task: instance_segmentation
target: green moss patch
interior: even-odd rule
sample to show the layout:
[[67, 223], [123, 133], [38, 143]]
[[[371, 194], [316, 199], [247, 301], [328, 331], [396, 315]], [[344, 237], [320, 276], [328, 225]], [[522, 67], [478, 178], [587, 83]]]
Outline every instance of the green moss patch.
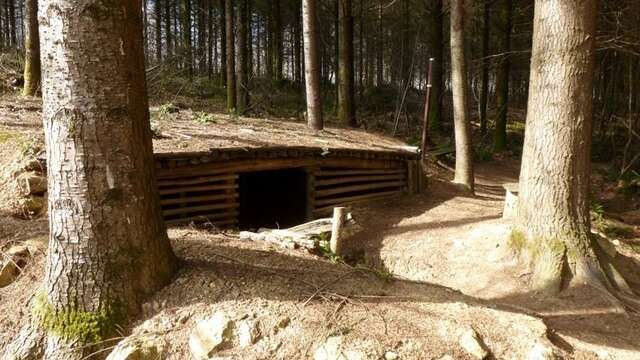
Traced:
[[122, 307], [115, 305], [106, 306], [95, 312], [87, 312], [74, 308], [58, 310], [49, 302], [45, 294], [42, 293], [36, 296], [33, 311], [34, 318], [39, 322], [41, 327], [49, 333], [68, 341], [77, 340], [87, 343], [96, 343], [104, 340], [114, 335], [125, 321], [126, 317]]
[[509, 236], [507, 244], [512, 250], [519, 252], [524, 251], [527, 243], [525, 234], [523, 232], [516, 230], [512, 230]]

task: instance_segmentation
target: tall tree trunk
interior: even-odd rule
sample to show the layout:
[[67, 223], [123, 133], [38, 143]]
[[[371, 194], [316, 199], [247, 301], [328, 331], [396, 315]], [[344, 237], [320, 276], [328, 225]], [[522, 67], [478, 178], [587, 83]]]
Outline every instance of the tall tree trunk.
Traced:
[[522, 246], [522, 250], [527, 250], [534, 265], [533, 285], [536, 289], [555, 294], [561, 290], [564, 278], [601, 287], [608, 282], [598, 260], [590, 234], [589, 190], [590, 178], [590, 157], [592, 118], [592, 91], [596, 18], [596, 0], [537, 0], [535, 6], [535, 11], [528, 108], [520, 183], [519, 203], [517, 224], [526, 242]]
[[225, 32], [226, 36], [226, 66], [227, 100], [227, 111], [235, 113], [237, 104], [236, 99], [235, 60], [234, 37], [234, 5], [233, 7], [234, 0], [225, 0], [225, 6], [226, 28]]
[[40, 49], [39, 30], [37, 15], [38, 7], [38, 0], [27, 0], [25, 8], [26, 10], [26, 19], [27, 24], [25, 36], [25, 58], [24, 83], [23, 96], [35, 96], [40, 85], [41, 77]]
[[353, 31], [352, 0], [339, 0], [339, 23], [340, 21], [339, 40], [340, 47], [339, 56], [339, 83], [338, 90], [339, 94], [338, 113], [338, 121], [345, 125], [354, 127], [357, 126], [354, 99], [354, 68]]
[[488, 58], [489, 54], [490, 30], [490, 1], [485, 1], [483, 5], [483, 26], [482, 49], [482, 54], [481, 85], [479, 99], [479, 116], [481, 133], [485, 134], [487, 130], [487, 105], [489, 86], [489, 62]]
[[281, 7], [280, 0], [271, 0], [273, 8], [272, 13], [272, 42], [271, 40], [272, 51], [273, 81], [280, 82], [283, 80], [283, 47], [282, 45], [283, 31], [281, 13]]
[[237, 61], [238, 59], [237, 68], [237, 113], [243, 115], [247, 106], [247, 47], [246, 16], [247, 7], [246, 0], [239, 0], [237, 6], [237, 24], [236, 22], [237, 30]]
[[[223, 86], [227, 86], [227, 73], [226, 69], [227, 53], [227, 35], [226, 29], [227, 25], [226, 4], [226, 0], [220, 0], [220, 29], [220, 46], [221, 80]], [[221, 69], [225, 69], [224, 71]]]
[[443, 29], [444, 25], [443, 12], [443, 0], [429, 0], [429, 8], [428, 6], [429, 20], [430, 46], [432, 57], [435, 59], [432, 76], [432, 88], [430, 104], [429, 123], [429, 127], [433, 130], [438, 131], [442, 129], [442, 100], [444, 91], [444, 84], [443, 80], [444, 76], [444, 42]]
[[379, 0], [378, 9], [378, 26], [376, 40], [376, 86], [381, 87], [384, 83], [384, 56], [383, 19], [383, 8], [384, 4], [383, 0]]
[[166, 46], [166, 55], [170, 62], [173, 55], [173, 51], [172, 24], [171, 20], [172, 8], [172, 0], [165, 0], [165, 14], [164, 18]]
[[215, 66], [213, 62], [217, 60], [217, 56], [214, 56], [214, 52], [216, 51], [217, 43], [214, 28], [215, 23], [213, 9], [213, 0], [206, 0], [207, 12], [207, 75], [209, 79], [213, 79], [213, 75]]
[[192, 33], [191, 29], [192, 25], [191, 20], [191, 0], [181, 0], [181, 12], [183, 44], [184, 50], [183, 54], [184, 58], [184, 65], [188, 75], [189, 79], [193, 79], [193, 62], [192, 39]]
[[308, 125], [311, 129], [318, 130], [322, 130], [323, 126], [323, 119], [321, 99], [320, 78], [319, 49], [317, 7], [316, 0], [303, 0], [302, 7], [304, 42], [305, 76], [307, 111], [307, 117]]
[[156, 60], [159, 64], [162, 58], [162, 7], [161, 0], [155, 0], [154, 10], [155, 18], [155, 32], [156, 50]]
[[[45, 359], [79, 359], [97, 349], [83, 345], [107, 339], [139, 311], [143, 299], [169, 281], [176, 264], [163, 223], [156, 186], [149, 119], [143, 50], [141, 0], [86, 1], [82, 7], [72, 0], [41, 0], [39, 6], [43, 56], [43, 118], [47, 148], [50, 238], [43, 292], [37, 297], [35, 315], [48, 334]], [[89, 57], [86, 49], [93, 49]]]
[[294, 80], [297, 84], [301, 83], [302, 79], [302, 52], [302, 48], [301, 44], [302, 40], [302, 32], [301, 28], [302, 24], [301, 12], [302, 8], [301, 0], [295, 0], [296, 8], [295, 7], [294, 28], [293, 32], [294, 40], [293, 48], [294, 54]]
[[494, 133], [494, 151], [503, 151], [506, 147], [506, 129], [508, 113], [509, 89], [509, 72], [510, 67], [509, 54], [511, 46], [511, 16], [512, 0], [499, 0], [497, 6], [498, 41], [497, 50], [500, 55], [498, 64], [496, 68], [496, 117]]
[[471, 142], [471, 129], [470, 120], [468, 114], [468, 100], [466, 63], [464, 39], [464, 0], [451, 0], [451, 28], [450, 32], [451, 40], [451, 75], [453, 98], [456, 157], [454, 182], [460, 184], [473, 193], [474, 191], [474, 181], [473, 154]]
[[16, 26], [15, 7], [14, 0], [6, 0], [8, 4], [8, 10], [10, 29], [10, 43], [12, 47], [17, 47], [17, 35]]

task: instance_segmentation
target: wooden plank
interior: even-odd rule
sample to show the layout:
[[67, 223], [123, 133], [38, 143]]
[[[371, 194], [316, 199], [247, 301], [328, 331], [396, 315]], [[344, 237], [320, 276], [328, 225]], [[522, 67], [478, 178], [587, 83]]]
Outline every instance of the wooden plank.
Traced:
[[390, 180], [400, 180], [405, 178], [405, 173], [399, 173], [397, 174], [389, 175], [367, 176], [352, 176], [339, 178], [325, 179], [316, 181], [316, 187], [342, 184], [349, 183], [366, 182], [370, 182]]
[[383, 182], [366, 184], [349, 186], [340, 187], [323, 190], [316, 191], [316, 197], [319, 198], [339, 194], [351, 192], [368, 190], [372, 190], [390, 187], [400, 187], [406, 185], [406, 181], [390, 181], [388, 182]]
[[183, 186], [203, 184], [214, 182], [230, 180], [231, 179], [237, 179], [239, 175], [235, 174], [226, 174], [228, 175], [208, 176], [201, 176], [197, 178], [190, 178], [182, 180], [161, 180], [157, 182], [160, 187], [173, 186]]
[[219, 185], [212, 185], [189, 187], [185, 187], [165, 189], [161, 189], [159, 192], [160, 195], [164, 195], [181, 193], [211, 191], [236, 189], [239, 186], [236, 184], [221, 184], [223, 185], [217, 184]]
[[376, 198], [380, 196], [384, 196], [397, 193], [402, 195], [402, 191], [398, 189], [399, 190], [386, 191], [360, 195], [348, 196], [337, 198], [333, 198], [320, 200], [316, 201], [316, 209], [320, 207], [324, 207], [328, 205], [334, 206], [338, 204], [346, 203], [352, 201], [356, 201]]
[[159, 180], [170, 179], [185, 177], [192, 177], [202, 175], [212, 175], [226, 173], [236, 173], [309, 167], [309, 166], [359, 169], [378, 169], [375, 171], [380, 171], [384, 169], [396, 169], [395, 172], [405, 171], [406, 161], [402, 160], [376, 160], [354, 159], [323, 159], [309, 158], [291, 159], [285, 158], [283, 159], [258, 159], [220, 162], [216, 163], [203, 164], [196, 166], [188, 166], [170, 169], [166, 168], [158, 169], [157, 174]]
[[163, 210], [162, 214], [166, 217], [167, 216], [186, 214], [192, 213], [200, 211], [204, 211], [224, 209], [234, 209], [240, 206], [236, 203], [222, 203], [220, 204], [212, 204], [196, 206], [187, 206], [179, 208]]
[[342, 206], [384, 198], [388, 198], [397, 196], [401, 196], [403, 193], [400, 189], [395, 191], [391, 191], [369, 194], [333, 199], [331, 199], [315, 202], [318, 207], [314, 210], [314, 214], [317, 216], [318, 213], [329, 212], [336, 206]]
[[218, 195], [210, 195], [196, 196], [176, 198], [169, 198], [161, 199], [161, 205], [172, 205], [184, 203], [195, 203], [200, 202], [221, 200], [234, 199], [238, 199], [238, 194], [234, 193], [235, 194], [225, 194]]
[[358, 175], [380, 175], [393, 174], [404, 173], [404, 168], [393, 168], [389, 169], [365, 169], [335, 170], [331, 170], [323, 169], [317, 172], [317, 176], [320, 177], [341, 176]]
[[312, 221], [314, 218], [313, 214], [313, 210], [315, 207], [315, 200], [316, 176], [315, 176], [317, 169], [312, 167], [308, 167], [310, 168], [306, 168], [306, 217], [307, 221]]
[[417, 182], [417, 161], [408, 161], [407, 164], [407, 172], [408, 176], [407, 183], [408, 193], [411, 195], [417, 194], [419, 192]]

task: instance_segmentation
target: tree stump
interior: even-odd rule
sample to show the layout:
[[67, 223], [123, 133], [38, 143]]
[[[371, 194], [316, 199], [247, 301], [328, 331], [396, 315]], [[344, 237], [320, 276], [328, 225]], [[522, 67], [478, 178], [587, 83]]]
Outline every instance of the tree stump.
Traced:
[[505, 201], [503, 212], [503, 219], [514, 219], [517, 217], [518, 205], [518, 201], [519, 183], [507, 183], [502, 186], [506, 190]]

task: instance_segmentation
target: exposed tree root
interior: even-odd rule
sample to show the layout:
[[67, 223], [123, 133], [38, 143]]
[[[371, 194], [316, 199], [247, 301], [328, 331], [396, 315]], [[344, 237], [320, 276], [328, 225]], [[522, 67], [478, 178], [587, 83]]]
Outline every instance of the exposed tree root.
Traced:
[[44, 332], [37, 326], [30, 324], [21, 329], [16, 339], [8, 345], [0, 360], [38, 360], [43, 359], [45, 338]]
[[628, 310], [633, 312], [640, 313], [640, 298], [634, 292], [619, 270], [615, 266], [614, 261], [618, 253], [605, 246], [604, 242], [609, 240], [604, 239], [604, 241], [593, 241], [592, 244], [595, 251], [595, 257], [588, 257], [576, 264], [574, 280], [600, 291], [616, 308], [619, 312], [624, 313]]

